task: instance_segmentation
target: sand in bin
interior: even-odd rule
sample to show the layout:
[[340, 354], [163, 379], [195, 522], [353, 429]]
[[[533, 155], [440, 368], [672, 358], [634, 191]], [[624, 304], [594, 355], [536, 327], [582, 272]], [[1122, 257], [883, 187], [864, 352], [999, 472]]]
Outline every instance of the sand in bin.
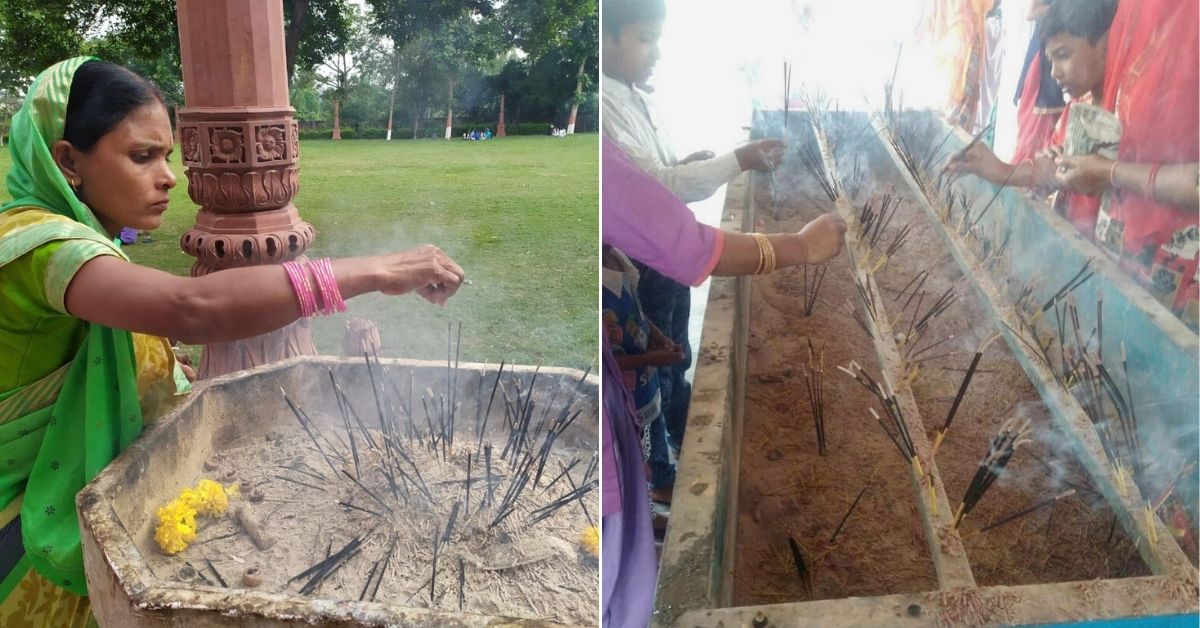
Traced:
[[[231, 509], [250, 507], [272, 545], [259, 549], [231, 514], [201, 524], [197, 540], [176, 557], [165, 556], [154, 546], [145, 553], [156, 576], [172, 579], [187, 562], [216, 585], [209, 560], [231, 589], [243, 588], [242, 575], [249, 567], [260, 570], [261, 590], [297, 594], [312, 576], [287, 581], [358, 538], [362, 541], [349, 560], [309, 594], [315, 597], [343, 600], [372, 600], [400, 606], [459, 611], [460, 569], [464, 569], [462, 612], [591, 625], [596, 623], [598, 562], [580, 548], [580, 535], [590, 524], [579, 500], [566, 504], [545, 520], [530, 524], [531, 512], [555, 501], [588, 481], [584, 473], [595, 452], [555, 449], [549, 456], [539, 485], [528, 484], [514, 511], [499, 524], [489, 528], [514, 476], [509, 461], [501, 458], [502, 442], [491, 451], [492, 489], [489, 499], [484, 451], [477, 452], [475, 439], [456, 440], [447, 450], [429, 448], [429, 439], [402, 442], [421, 478], [409, 467], [412, 484], [397, 478], [398, 500], [379, 468], [383, 453], [364, 442], [364, 432], [355, 429], [363, 489], [344, 474], [356, 475], [346, 431], [325, 427], [321, 434], [336, 441], [345, 461], [325, 450], [334, 464], [332, 468], [303, 431], [269, 434], [267, 438], [221, 451], [213, 461], [218, 467], [200, 476], [238, 483], [243, 499], [231, 501]], [[593, 521], [599, 512], [597, 490], [584, 495], [583, 502]], [[458, 511], [450, 537], [443, 542], [447, 523], [457, 503]], [[435, 537], [438, 541], [436, 577], [431, 590]], [[469, 497], [466, 488], [467, 454], [472, 464]], [[430, 502], [415, 485], [423, 483], [433, 497]], [[378, 444], [384, 442], [378, 430], [367, 431]], [[312, 413], [318, 425], [335, 422]], [[568, 475], [561, 475], [562, 468], [579, 459]]]
[[[908, 465], [866, 410], [879, 405], [861, 386], [835, 369], [854, 358], [877, 378], [879, 370], [871, 339], [842, 306], [847, 300], [861, 311], [845, 253], [831, 262], [811, 318], [803, 316], [802, 269], [793, 269], [754, 279], [751, 303], [746, 406], [741, 458], [733, 604], [743, 605], [929, 590], [937, 587], [915, 506]], [[1001, 477], [959, 527], [976, 581], [980, 586], [1029, 584], [1137, 576], [1150, 573], [1119, 524], [1112, 529], [1112, 513], [1069, 450], [1069, 440], [1054, 427], [1034, 387], [1002, 341], [988, 349], [936, 459], [951, 505], [956, 507], [1002, 421], [1018, 413], [1033, 420], [1034, 442], [1019, 449]], [[980, 339], [993, 331], [988, 315], [969, 288], [959, 283], [959, 299], [924, 334], [914, 351], [954, 334], [955, 338], [921, 355], [922, 368], [912, 387], [931, 443], [944, 420]], [[922, 288], [928, 305], [962, 276], [924, 214], [907, 199], [880, 240], [886, 244], [909, 221], [916, 227], [906, 245], [875, 275], [889, 319], [906, 326], [914, 304], [901, 314], [905, 299], [893, 298], [922, 269], [932, 274]], [[776, 173], [776, 191], [769, 177], [758, 178], [754, 193], [763, 232], [795, 232], [820, 211], [833, 209], [816, 184], [793, 159]], [[814, 423], [799, 366], [807, 362], [807, 336], [825, 353], [825, 420], [829, 452], [818, 456]], [[859, 157], [868, 174], [854, 206], [884, 194], [912, 196], [881, 151]], [[812, 597], [804, 592], [786, 541], [789, 532], [804, 546], [816, 567]], [[1055, 506], [979, 535], [980, 527], [1070, 488], [1077, 492]], [[869, 481], [871, 485], [832, 547], [828, 539], [859, 491]], [[779, 221], [773, 218], [772, 201], [780, 206]]]

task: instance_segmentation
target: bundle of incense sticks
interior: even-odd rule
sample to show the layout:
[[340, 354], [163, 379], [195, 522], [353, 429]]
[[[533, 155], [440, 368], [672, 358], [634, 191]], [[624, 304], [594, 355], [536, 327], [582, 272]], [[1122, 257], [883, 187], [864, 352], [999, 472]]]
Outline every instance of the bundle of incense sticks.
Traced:
[[989, 346], [999, 338], [1001, 334], [997, 333], [985, 339], [977, 349], [956, 394], [942, 426], [938, 432], [932, 449], [934, 454], [937, 452], [957, 412], [980, 361]]
[[916, 306], [910, 319], [910, 324], [903, 336], [903, 344], [915, 344], [935, 320], [939, 317], [951, 306], [958, 301], [959, 297], [955, 290], [957, 282], [946, 289], [924, 314], [920, 313], [925, 293], [918, 295]]
[[868, 200], [859, 211], [859, 222], [862, 233], [862, 241], [872, 248], [878, 248], [878, 243], [883, 232], [890, 224], [900, 206], [900, 199], [892, 197], [889, 193], [875, 200], [881, 201], [877, 210], [873, 201]]
[[854, 156], [854, 160], [850, 178], [849, 179], [849, 189], [851, 201], [856, 201], [861, 189], [864, 171], [860, 163], [860, 154], [856, 152]]
[[824, 416], [823, 411], [823, 390], [822, 386], [824, 371], [824, 351], [815, 351], [810, 337], [808, 340], [808, 367], [801, 365], [802, 374], [809, 397], [811, 409], [814, 420], [819, 455], [824, 457], [827, 453]]
[[800, 580], [805, 593], [808, 598], [812, 598], [813, 594], [814, 576], [812, 571], [804, 557], [805, 553], [799, 543], [794, 537], [788, 536], [788, 540], [798, 576]]
[[963, 518], [972, 511], [984, 494], [1001, 474], [1015, 452], [1019, 447], [1029, 442], [1030, 420], [1014, 416], [1003, 423], [998, 434], [992, 439], [987, 452], [981, 460], [975, 473], [955, 513], [951, 529], [956, 529]]
[[[445, 489], [428, 485], [413, 457], [414, 448], [423, 448], [449, 464], [462, 402], [458, 390], [461, 328], [448, 328], [446, 391], [438, 395], [428, 387], [420, 399], [425, 410], [424, 425], [419, 428], [413, 417], [412, 374], [409, 378], [407, 403], [393, 380], [391, 390], [396, 398], [389, 401], [384, 379], [390, 370], [364, 352], [369, 384], [378, 418], [377, 431], [368, 429], [331, 368], [328, 377], [346, 438], [317, 424], [297, 401], [280, 389], [286, 405], [332, 475], [296, 463], [279, 469], [293, 475], [275, 474], [280, 480], [332, 495], [342, 493], [328, 489], [338, 481], [368, 500], [364, 506], [352, 498], [332, 498], [342, 507], [372, 515], [378, 522], [370, 531], [356, 536], [335, 552], [332, 538], [322, 559], [289, 579], [289, 584], [303, 580], [300, 593], [309, 594], [361, 554], [368, 539], [377, 534], [391, 534], [386, 551], [361, 571], [368, 574], [358, 599], [375, 599], [393, 556], [398, 537], [384, 529], [390, 519], [405, 517], [409, 506], [438, 511], [448, 506], [434, 525], [429, 588], [433, 599], [441, 549], [452, 541], [457, 524], [489, 508], [490, 527], [498, 526], [515, 512], [528, 510], [525, 526], [545, 521], [565, 506], [578, 501], [590, 523], [594, 521], [583, 500], [598, 487], [598, 457], [594, 455], [579, 483], [570, 474], [580, 460], [560, 467], [561, 473], [542, 490], [549, 491], [564, 477], [569, 488], [543, 508], [520, 508], [529, 487], [539, 485], [557, 441], [585, 409], [580, 392], [590, 369], [575, 383], [572, 397], [556, 405], [560, 390], [572, 390], [564, 376], [543, 408], [532, 397], [540, 368], [526, 382], [511, 372], [505, 383], [503, 362], [491, 384], [491, 396], [484, 402], [482, 377], [476, 391], [475, 448], [467, 443], [465, 477], [437, 483], [459, 493], [456, 499], [442, 499]], [[507, 476], [492, 473], [492, 444], [485, 437], [496, 393], [501, 392], [506, 420], [501, 429], [491, 431], [506, 440], [503, 457], [510, 459], [514, 472]], [[473, 466], [482, 462], [484, 487], [473, 513], [471, 501]], [[459, 605], [463, 605], [464, 564], [459, 566]], [[498, 483], [504, 490], [502, 499], [495, 499], [494, 490]]]
[[818, 294], [828, 269], [828, 264], [823, 264], [811, 270], [813, 276], [813, 280], [810, 285], [809, 279], [810, 269], [809, 265], [802, 265], [802, 273], [803, 281], [802, 286], [803, 296], [803, 316], [807, 317], [811, 316], [816, 303]]
[[1093, 259], [1089, 258], [1083, 265], [1079, 271], [1069, 280], [1042, 306], [1041, 311], [1046, 312], [1057, 303], [1092, 277], [1093, 273], [1087, 273]]
[[904, 458], [912, 463], [915, 469], [922, 474], [914, 445], [894, 391], [889, 386], [886, 390], [883, 385], [870, 376], [858, 363], [852, 360], [847, 367], [840, 366], [836, 367], [862, 385], [878, 399], [884, 409], [887, 419], [886, 423], [873, 408], [868, 408], [869, 413], [873, 416]]
[[804, 144], [798, 152], [799, 158], [806, 171], [818, 182], [830, 201], [836, 201], [839, 196], [837, 184], [828, 174], [823, 160], [817, 148], [811, 144]]

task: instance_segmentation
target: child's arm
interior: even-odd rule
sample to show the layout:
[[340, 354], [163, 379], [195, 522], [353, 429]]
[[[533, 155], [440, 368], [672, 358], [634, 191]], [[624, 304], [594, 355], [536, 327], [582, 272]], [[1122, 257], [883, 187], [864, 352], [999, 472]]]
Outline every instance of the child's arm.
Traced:
[[660, 350], [652, 350], [641, 354], [621, 356], [613, 356], [618, 366], [623, 371], [630, 371], [651, 366], [668, 366], [677, 363], [683, 359], [682, 349], [673, 350], [664, 349]]
[[670, 350], [675, 348], [676, 346], [672, 339], [668, 338], [652, 321], [647, 320], [649, 328], [649, 347], [652, 349], [666, 349]]

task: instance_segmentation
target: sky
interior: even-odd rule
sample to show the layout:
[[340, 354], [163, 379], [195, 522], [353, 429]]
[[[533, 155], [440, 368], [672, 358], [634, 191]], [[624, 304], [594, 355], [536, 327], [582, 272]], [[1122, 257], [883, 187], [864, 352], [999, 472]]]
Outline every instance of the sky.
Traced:
[[[784, 59], [792, 64], [792, 107], [797, 108], [796, 98], [805, 87], [816, 86], [839, 101], [840, 108], [878, 109], [883, 85], [891, 76], [902, 44], [899, 82], [902, 86], [905, 108], [938, 107], [945, 89], [930, 72], [930, 50], [913, 36], [918, 30], [924, 0], [740, 0], [667, 0], [667, 16], [660, 45], [662, 56], [651, 80], [660, 112], [670, 112], [666, 124], [678, 156], [707, 148], [721, 153], [744, 141], [754, 108], [782, 109]], [[1030, 32], [1021, 11], [1011, 10], [1003, 16], [1008, 53], [1002, 75], [1001, 100], [1010, 103]], [[1015, 113], [1001, 109], [998, 137], [1015, 136]]]

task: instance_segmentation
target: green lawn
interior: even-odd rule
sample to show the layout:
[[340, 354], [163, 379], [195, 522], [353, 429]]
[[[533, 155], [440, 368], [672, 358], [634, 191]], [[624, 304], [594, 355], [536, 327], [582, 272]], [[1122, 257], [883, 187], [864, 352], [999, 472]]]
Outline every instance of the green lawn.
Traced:
[[[463, 322], [461, 359], [587, 367], [597, 356], [598, 202], [598, 134], [567, 137], [514, 137], [482, 142], [450, 141], [304, 141], [301, 146], [301, 189], [294, 201], [302, 216], [314, 225], [317, 235], [308, 255], [337, 257], [397, 251], [430, 242], [441, 247], [463, 267], [474, 284], [463, 286], [445, 309], [411, 295], [393, 298], [370, 294], [350, 301], [348, 315], [372, 319], [379, 325], [385, 356], [445, 358], [447, 321]], [[126, 248], [134, 261], [181, 275], [187, 274], [193, 260], [178, 248], [179, 236], [192, 225], [197, 206], [188, 198], [181, 164], [173, 157], [180, 178], [162, 228], [151, 234], [157, 241]], [[340, 354], [344, 315], [314, 320], [317, 345], [321, 353]], [[0, 152], [0, 171], [7, 172], [11, 159], [7, 150]], [[0, 202], [11, 198], [0, 188]]]

